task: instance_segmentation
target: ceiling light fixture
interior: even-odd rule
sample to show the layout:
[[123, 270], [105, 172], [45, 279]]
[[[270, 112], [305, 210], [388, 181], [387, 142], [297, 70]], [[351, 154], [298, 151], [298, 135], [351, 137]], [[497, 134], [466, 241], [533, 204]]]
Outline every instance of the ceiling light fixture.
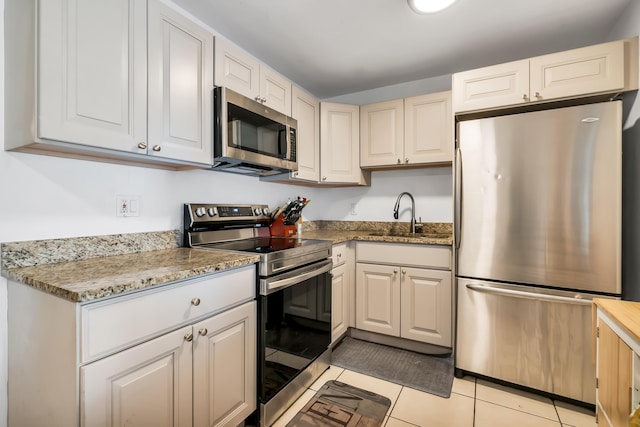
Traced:
[[455, 0], [408, 0], [409, 6], [417, 13], [423, 14], [428, 13], [434, 13], [442, 10], [448, 7], [453, 4]]

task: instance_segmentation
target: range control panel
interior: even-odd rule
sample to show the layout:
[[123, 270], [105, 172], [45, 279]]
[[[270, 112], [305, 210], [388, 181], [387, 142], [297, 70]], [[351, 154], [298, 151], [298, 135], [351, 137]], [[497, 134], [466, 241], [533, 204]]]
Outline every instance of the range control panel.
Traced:
[[191, 223], [197, 223], [217, 221], [250, 220], [257, 221], [270, 220], [270, 211], [267, 205], [237, 205], [215, 204], [184, 204], [185, 215], [189, 217]]

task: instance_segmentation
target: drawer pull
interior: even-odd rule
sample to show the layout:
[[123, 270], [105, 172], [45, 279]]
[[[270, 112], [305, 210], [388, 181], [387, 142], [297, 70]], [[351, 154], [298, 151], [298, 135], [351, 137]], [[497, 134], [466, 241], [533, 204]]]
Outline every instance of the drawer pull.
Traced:
[[199, 306], [201, 301], [200, 298], [196, 298], [198, 297], [191, 299], [191, 304], [194, 306]]
[[199, 330], [199, 334], [202, 336], [206, 336], [208, 332], [207, 328], [202, 328]]
[[184, 337], [185, 341], [190, 342], [193, 340], [193, 334], [190, 332], [186, 334], [185, 335]]

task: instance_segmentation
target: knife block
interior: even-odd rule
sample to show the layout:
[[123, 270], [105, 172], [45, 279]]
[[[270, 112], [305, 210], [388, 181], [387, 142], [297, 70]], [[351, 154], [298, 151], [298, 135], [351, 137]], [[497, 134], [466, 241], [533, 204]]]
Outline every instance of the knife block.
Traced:
[[297, 232], [295, 224], [291, 225], [284, 225], [283, 220], [285, 219], [282, 213], [270, 224], [270, 232], [271, 236], [286, 237], [290, 237], [295, 236]]

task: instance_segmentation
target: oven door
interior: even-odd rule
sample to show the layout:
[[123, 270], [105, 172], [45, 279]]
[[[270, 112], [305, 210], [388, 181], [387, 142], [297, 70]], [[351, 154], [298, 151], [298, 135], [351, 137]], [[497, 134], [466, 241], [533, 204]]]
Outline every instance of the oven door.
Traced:
[[302, 267], [277, 276], [261, 279], [260, 294], [258, 302], [259, 329], [258, 333], [259, 357], [258, 373], [260, 381], [259, 388], [260, 401], [265, 404], [288, 385], [297, 375], [303, 371], [317, 358], [327, 350], [331, 340], [331, 260], [326, 260], [321, 262]]

